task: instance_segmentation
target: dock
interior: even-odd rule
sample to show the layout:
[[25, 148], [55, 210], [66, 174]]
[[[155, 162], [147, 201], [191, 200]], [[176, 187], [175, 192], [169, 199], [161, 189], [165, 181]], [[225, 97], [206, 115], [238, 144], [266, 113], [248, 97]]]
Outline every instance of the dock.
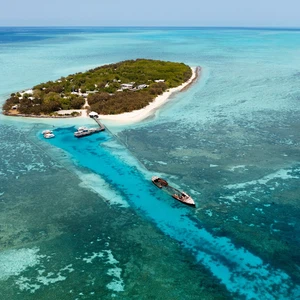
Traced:
[[105, 126], [102, 124], [98, 118], [98, 114], [94, 112], [93, 112], [89, 114], [90, 118], [94, 119], [94, 121], [98, 124], [99, 128], [95, 128], [79, 127], [77, 132], [74, 133], [74, 136], [78, 138], [90, 135], [94, 133], [100, 132], [105, 130]]
[[99, 130], [97, 130], [97, 132], [100, 131], [104, 131], [105, 130], [105, 126], [102, 124], [98, 118], [98, 116], [90, 116], [93, 120], [94, 118], [94, 120], [99, 126]]

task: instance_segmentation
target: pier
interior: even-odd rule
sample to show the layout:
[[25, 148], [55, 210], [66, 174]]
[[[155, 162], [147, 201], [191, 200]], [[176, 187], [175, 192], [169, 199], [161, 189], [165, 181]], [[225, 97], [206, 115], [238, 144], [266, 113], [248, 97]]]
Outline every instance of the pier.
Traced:
[[94, 119], [95, 121], [99, 126], [99, 128], [95, 128], [79, 127], [77, 132], [74, 133], [74, 136], [78, 138], [90, 135], [94, 133], [100, 132], [105, 130], [105, 126], [102, 124], [98, 118], [98, 114], [94, 112], [92, 112], [89, 114], [90, 118]]
[[95, 120], [94, 121], [99, 125], [100, 128], [96, 131], [98, 132], [99, 131], [104, 131], [105, 130], [105, 126], [102, 124], [98, 118], [99, 117], [95, 115], [95, 116], [90, 115], [91, 118]]

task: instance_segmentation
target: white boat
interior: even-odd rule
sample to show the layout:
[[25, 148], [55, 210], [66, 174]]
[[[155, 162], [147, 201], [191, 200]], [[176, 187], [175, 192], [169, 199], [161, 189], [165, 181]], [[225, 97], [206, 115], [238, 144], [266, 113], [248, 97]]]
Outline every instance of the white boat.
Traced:
[[80, 138], [78, 137], [82, 137], [90, 135], [94, 133], [95, 133], [105, 130], [104, 126], [97, 128], [88, 128], [84, 126], [81, 127], [80, 126], [74, 134], [74, 136]]
[[78, 132], [85, 131], [89, 130], [88, 129], [87, 127], [83, 126], [78, 128]]
[[103, 130], [102, 128], [88, 128], [84, 127], [86, 128], [78, 128], [78, 131], [74, 133], [74, 136], [77, 137], [81, 137], [91, 135], [91, 134], [99, 132]]
[[52, 133], [45, 133], [44, 136], [44, 138], [48, 139], [53, 138], [56, 136]]
[[43, 136], [44, 135], [46, 134], [50, 134], [54, 133], [50, 130], [46, 130], [42, 131]]
[[173, 187], [169, 185], [167, 181], [163, 179], [156, 176], [153, 176], [152, 179], [153, 184], [154, 184], [159, 188], [164, 190], [170, 194], [175, 199], [185, 204], [190, 206], [195, 207], [195, 203], [193, 199], [188, 194]]
[[177, 200], [185, 204], [190, 206], [195, 207], [195, 203], [193, 199], [186, 193], [182, 191], [178, 191], [178, 192], [173, 194], [172, 197]]

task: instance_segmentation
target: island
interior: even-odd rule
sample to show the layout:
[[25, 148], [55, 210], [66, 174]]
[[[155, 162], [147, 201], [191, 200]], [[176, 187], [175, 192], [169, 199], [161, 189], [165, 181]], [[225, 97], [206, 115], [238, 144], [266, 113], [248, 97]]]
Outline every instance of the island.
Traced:
[[81, 72], [64, 77], [57, 80], [39, 84], [26, 91], [12, 93], [9, 99], [7, 99], [3, 106], [3, 111], [4, 115], [17, 116], [42, 117], [73, 117], [81, 115], [87, 115], [88, 112], [93, 111], [101, 115], [118, 115], [143, 109], [151, 104], [158, 98], [179, 87], [184, 88], [196, 78], [197, 72], [187, 65], [183, 63], [146, 59], [138, 59], [134, 60], [128, 60], [117, 63], [105, 65], [89, 70], [85, 72]]

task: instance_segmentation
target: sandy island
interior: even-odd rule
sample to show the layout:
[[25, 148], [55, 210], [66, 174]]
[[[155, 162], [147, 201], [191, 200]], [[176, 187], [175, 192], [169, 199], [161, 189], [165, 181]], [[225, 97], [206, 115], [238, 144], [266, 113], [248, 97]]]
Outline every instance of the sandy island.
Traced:
[[[151, 103], [142, 109], [115, 115], [99, 115], [100, 120], [108, 121], [112, 121], [112, 124], [119, 125], [136, 123], [141, 121], [147, 118], [156, 112], [156, 110], [169, 101], [171, 95], [185, 90], [196, 81], [201, 74], [201, 67], [191, 67], [192, 71], [192, 75], [190, 79], [186, 82], [177, 87], [169, 89], [161, 95], [157, 96]], [[15, 113], [5, 114], [7, 116], [13, 116], [24, 117], [30, 119], [37, 119], [52, 120], [56, 119], [67, 121], [73, 120], [78, 118], [82, 121], [90, 119], [86, 109], [82, 109], [78, 110], [69, 110], [64, 112], [69, 113], [76, 111], [82, 115], [77, 117], [63, 116], [55, 116], [57, 117], [49, 116], [45, 116], [23, 115]]]
[[[126, 124], [139, 122], [145, 119], [151, 115], [154, 114], [157, 109], [167, 102], [172, 94], [185, 90], [192, 84], [197, 80], [201, 73], [201, 67], [191, 67], [192, 71], [192, 75], [190, 79], [186, 82], [177, 87], [169, 89], [161, 95], [157, 96], [150, 104], [142, 109], [116, 115], [98, 115], [101, 120], [115, 121], [120, 124]], [[86, 117], [83, 115], [82, 113], [82, 117]]]

